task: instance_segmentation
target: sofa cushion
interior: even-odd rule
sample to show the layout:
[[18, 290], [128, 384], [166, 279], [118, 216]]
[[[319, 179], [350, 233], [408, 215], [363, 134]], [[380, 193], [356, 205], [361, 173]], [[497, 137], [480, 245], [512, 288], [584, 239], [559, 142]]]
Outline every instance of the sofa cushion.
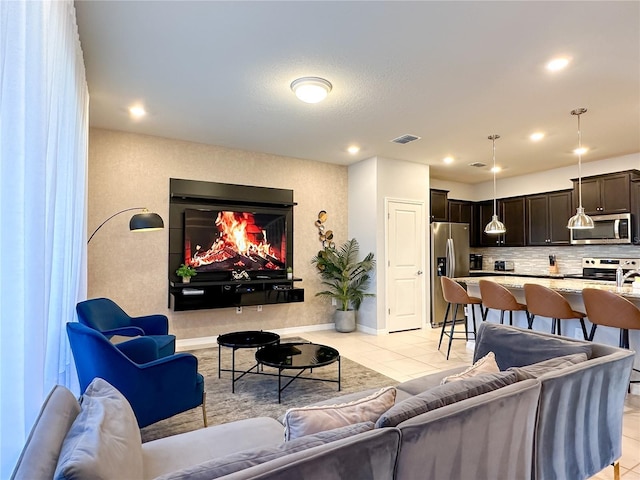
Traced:
[[298, 408], [292, 408], [287, 411], [284, 418], [285, 434], [285, 440], [291, 440], [303, 436], [352, 424], [369, 421], [374, 422], [386, 411], [394, 405], [396, 394], [396, 387], [385, 387], [369, 396], [352, 402], [336, 405], [314, 406]]
[[462, 380], [487, 373], [496, 373], [500, 372], [493, 352], [489, 352], [488, 354], [480, 359], [467, 369], [459, 373], [448, 376], [442, 379], [442, 384]]
[[401, 383], [396, 387], [398, 391], [396, 398], [396, 403], [407, 397], [401, 393], [404, 392], [410, 395], [416, 395], [434, 387], [441, 385], [443, 378], [466, 370], [469, 366], [462, 366], [445, 370], [440, 372], [429, 374]]
[[503, 371], [511, 367], [517, 367], [534, 364], [552, 358], [577, 353], [584, 353], [591, 359], [592, 348], [591, 343], [567, 339], [515, 327], [484, 322], [479, 326], [474, 354], [474, 362], [483, 357], [491, 351], [495, 353], [497, 365]]
[[518, 381], [529, 379], [535, 379], [544, 374], [549, 372], [558, 370], [578, 363], [584, 362], [588, 359], [585, 353], [579, 353], [550, 359], [530, 365], [519, 367], [512, 367], [507, 370], [510, 371], [514, 371], [518, 377]]
[[440, 385], [403, 401], [397, 404], [381, 415], [376, 424], [376, 428], [389, 427], [394, 427], [406, 420], [426, 412], [469, 398], [489, 392], [514, 383], [518, 380], [515, 372], [499, 372], [497, 373], [487, 373], [467, 379]]
[[217, 478], [297, 452], [325, 444], [374, 429], [374, 422], [364, 422], [304, 436], [269, 448], [257, 448], [236, 453], [221, 458], [215, 459], [158, 477], [156, 480], [207, 480]]
[[87, 388], [82, 398], [81, 410], [71, 427], [63, 443], [54, 479], [86, 479], [141, 478], [143, 473], [141, 438], [136, 418], [130, 405], [123, 395], [103, 379], [95, 378]]

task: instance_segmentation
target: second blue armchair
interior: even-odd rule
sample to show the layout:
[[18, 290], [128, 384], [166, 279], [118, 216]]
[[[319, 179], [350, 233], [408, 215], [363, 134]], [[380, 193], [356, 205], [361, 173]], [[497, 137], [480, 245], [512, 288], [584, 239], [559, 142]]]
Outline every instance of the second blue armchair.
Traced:
[[160, 314], [137, 317], [131, 317], [126, 313], [112, 300], [105, 298], [95, 298], [78, 303], [76, 309], [80, 323], [100, 332], [108, 338], [115, 335], [126, 336], [147, 336], [151, 338], [157, 343], [159, 356], [164, 357], [175, 353], [175, 335], [168, 335], [168, 320], [166, 316]]

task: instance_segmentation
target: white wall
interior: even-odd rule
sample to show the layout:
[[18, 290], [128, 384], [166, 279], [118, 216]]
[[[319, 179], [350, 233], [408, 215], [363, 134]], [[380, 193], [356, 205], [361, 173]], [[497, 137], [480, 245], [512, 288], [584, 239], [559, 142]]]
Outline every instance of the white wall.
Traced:
[[[429, 200], [429, 169], [427, 165], [379, 157], [375, 157], [349, 166], [349, 205], [348, 214], [349, 236], [358, 238], [361, 245], [361, 252], [374, 251], [378, 267], [373, 287], [376, 299], [367, 299], [361, 309], [359, 321], [362, 326], [380, 331], [387, 330], [385, 308], [386, 286], [384, 275], [386, 264], [384, 206], [385, 198], [415, 200], [423, 202], [425, 206], [425, 229], [428, 224]], [[425, 292], [429, 291], [428, 278], [425, 274]], [[363, 248], [365, 240], [367, 245], [372, 245], [371, 249]], [[427, 243], [426, 252], [430, 251]]]
[[[578, 166], [576, 161], [576, 165], [564, 167], [537, 173], [502, 179], [498, 176], [496, 189], [498, 198], [532, 194], [550, 191], [569, 189], [573, 187], [571, 179], [578, 177]], [[493, 198], [493, 181], [485, 182], [479, 184], [471, 185], [432, 179], [430, 188], [435, 188], [449, 190], [448, 198], [479, 201]], [[640, 169], [640, 153], [634, 154], [598, 161], [582, 163], [582, 177], [633, 169]]]

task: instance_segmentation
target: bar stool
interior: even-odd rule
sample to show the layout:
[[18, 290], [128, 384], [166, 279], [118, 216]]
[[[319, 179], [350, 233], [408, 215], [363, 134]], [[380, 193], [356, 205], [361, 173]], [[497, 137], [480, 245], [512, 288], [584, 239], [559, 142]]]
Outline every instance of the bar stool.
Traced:
[[529, 325], [529, 313], [525, 304], [519, 303], [511, 292], [503, 286], [495, 282], [487, 280], [479, 280], [479, 286], [481, 294], [482, 303], [484, 307], [483, 318], [485, 322], [489, 309], [501, 310], [500, 324], [504, 324], [504, 317], [505, 311], [509, 311], [509, 324], [513, 326], [513, 311], [525, 311]]
[[[620, 332], [619, 341], [619, 347], [629, 349], [629, 330], [640, 330], [640, 309], [626, 298], [609, 291], [590, 288], [585, 288], [582, 292], [583, 299], [586, 311], [590, 321], [593, 324], [588, 338], [591, 342], [594, 337], [597, 326], [600, 325], [610, 327], [618, 328]], [[640, 383], [640, 380], [634, 380], [629, 383]], [[639, 372], [636, 368], [632, 370]]]
[[588, 336], [584, 320], [587, 314], [573, 310], [566, 299], [556, 291], [537, 284], [524, 284], [524, 289], [526, 302], [529, 314], [529, 328], [532, 328], [535, 316], [538, 315], [552, 319], [552, 326], [551, 333], [554, 334], [562, 335], [560, 320], [579, 319], [582, 328], [584, 339], [588, 341]]
[[[476, 297], [470, 297], [461, 285], [448, 277], [442, 276], [441, 280], [443, 296], [447, 303], [447, 307], [445, 313], [438, 348], [439, 351], [444, 334], [449, 336], [449, 341], [446, 360], [448, 360], [453, 339], [462, 339], [462, 337], [454, 337], [455, 326], [458, 321], [463, 320], [465, 328], [465, 335], [464, 339], [468, 341], [469, 334], [466, 319], [463, 315], [462, 319], [457, 318], [458, 309], [459, 305], [468, 305], [471, 307], [473, 323], [473, 332], [475, 337], [476, 331], [476, 322], [474, 305], [479, 305], [482, 315], [482, 300]], [[447, 320], [452, 304], [455, 305], [453, 317], [450, 321]], [[445, 332], [447, 324], [451, 326], [450, 332]]]

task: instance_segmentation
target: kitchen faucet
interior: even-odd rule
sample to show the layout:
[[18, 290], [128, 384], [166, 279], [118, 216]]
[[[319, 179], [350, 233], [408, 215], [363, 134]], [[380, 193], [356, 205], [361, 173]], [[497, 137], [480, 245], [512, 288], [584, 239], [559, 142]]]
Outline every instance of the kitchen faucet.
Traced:
[[626, 273], [624, 273], [622, 266], [631, 263], [628, 261], [626, 261], [621, 264], [619, 264], [616, 270], [616, 286], [621, 288], [624, 284], [624, 282], [630, 275], [640, 275], [640, 270], [638, 269], [630, 270]]

